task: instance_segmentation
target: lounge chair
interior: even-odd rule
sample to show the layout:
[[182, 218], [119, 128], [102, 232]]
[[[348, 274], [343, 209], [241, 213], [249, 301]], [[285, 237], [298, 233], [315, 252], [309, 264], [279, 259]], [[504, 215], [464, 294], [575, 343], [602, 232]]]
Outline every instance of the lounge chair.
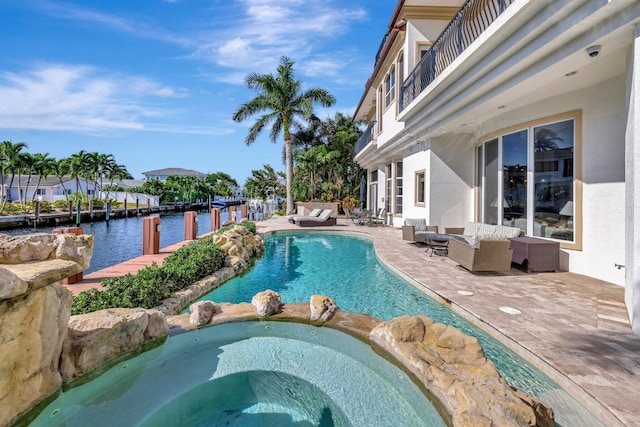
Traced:
[[353, 211], [353, 212], [346, 208], [343, 208], [344, 211], [346, 216], [347, 221], [351, 221], [354, 224], [359, 225], [363, 225], [363, 217], [362, 212], [357, 211], [359, 212]]
[[332, 217], [334, 212], [330, 209], [324, 209], [318, 217], [309, 217], [294, 218], [292, 222], [297, 225], [301, 227], [326, 226], [331, 226], [337, 224], [336, 218]]
[[307, 215], [290, 215], [289, 218], [289, 222], [294, 223], [295, 223], [295, 219], [306, 218], [313, 217], [317, 217], [321, 214], [323, 210], [319, 208], [315, 208]]

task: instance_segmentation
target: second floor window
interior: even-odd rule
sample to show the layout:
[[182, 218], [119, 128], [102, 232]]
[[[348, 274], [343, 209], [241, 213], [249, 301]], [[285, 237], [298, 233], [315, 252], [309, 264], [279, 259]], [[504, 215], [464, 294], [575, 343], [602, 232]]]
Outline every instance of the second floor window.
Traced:
[[387, 76], [385, 80], [385, 107], [387, 107], [394, 101], [395, 97], [395, 67], [392, 67], [390, 72]]

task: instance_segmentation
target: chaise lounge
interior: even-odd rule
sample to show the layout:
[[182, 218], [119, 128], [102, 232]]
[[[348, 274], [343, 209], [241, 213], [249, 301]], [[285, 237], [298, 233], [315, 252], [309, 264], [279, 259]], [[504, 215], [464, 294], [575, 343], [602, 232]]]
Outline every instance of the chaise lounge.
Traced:
[[315, 208], [307, 215], [291, 215], [287, 218], [289, 218], [289, 222], [294, 223], [296, 219], [300, 219], [312, 217], [317, 217], [321, 214], [323, 210], [319, 208]]
[[294, 217], [290, 218], [290, 222], [292, 222], [297, 225], [301, 227], [328, 226], [336, 225], [337, 222], [335, 217], [332, 216], [334, 212], [330, 209], [326, 209], [321, 212], [319, 216], [315, 217], [308, 216]]

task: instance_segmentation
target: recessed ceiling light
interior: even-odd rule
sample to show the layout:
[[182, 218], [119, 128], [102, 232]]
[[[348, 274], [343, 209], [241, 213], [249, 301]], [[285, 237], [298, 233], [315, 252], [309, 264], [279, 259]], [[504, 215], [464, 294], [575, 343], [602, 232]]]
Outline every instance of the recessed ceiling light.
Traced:
[[566, 73], [565, 76], [572, 76], [578, 73], [577, 71], [573, 71]]

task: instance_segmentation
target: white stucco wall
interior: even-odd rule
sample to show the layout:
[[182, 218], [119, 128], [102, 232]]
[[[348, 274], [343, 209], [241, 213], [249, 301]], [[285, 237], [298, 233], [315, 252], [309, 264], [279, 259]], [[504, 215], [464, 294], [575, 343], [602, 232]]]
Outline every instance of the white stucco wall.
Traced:
[[[431, 154], [428, 149], [429, 145], [427, 142], [417, 142], [414, 146], [406, 152], [403, 162], [403, 218], [426, 218], [427, 224], [431, 224], [429, 213], [429, 187], [430, 165], [430, 158]], [[415, 201], [416, 188], [415, 187], [415, 171], [425, 170], [425, 206], [416, 206]]]
[[624, 217], [625, 195], [625, 107], [624, 103], [626, 88], [625, 77], [619, 77], [587, 90], [585, 94], [585, 103], [583, 111], [583, 242], [582, 251], [569, 251], [569, 270], [618, 284], [624, 285], [625, 270], [616, 268], [615, 264], [624, 265], [625, 222]]
[[640, 204], [640, 26], [636, 26], [633, 43], [628, 56], [628, 62], [627, 93], [625, 99], [627, 107], [626, 118], [625, 146], [626, 162], [625, 168], [626, 188], [625, 222], [626, 228], [626, 246], [625, 259], [626, 271], [625, 302], [634, 333], [640, 336], [640, 263], [637, 262], [640, 255]]
[[385, 111], [383, 114], [383, 124], [382, 131], [376, 135], [376, 142], [378, 147], [382, 147], [392, 138], [404, 129], [404, 122], [400, 122], [396, 121], [397, 102], [395, 100]]
[[429, 200], [429, 206], [431, 223], [438, 226], [442, 232], [447, 227], [464, 227], [466, 223], [474, 219], [474, 150], [471, 135], [456, 135], [445, 138], [435, 138], [431, 140], [431, 153]]

